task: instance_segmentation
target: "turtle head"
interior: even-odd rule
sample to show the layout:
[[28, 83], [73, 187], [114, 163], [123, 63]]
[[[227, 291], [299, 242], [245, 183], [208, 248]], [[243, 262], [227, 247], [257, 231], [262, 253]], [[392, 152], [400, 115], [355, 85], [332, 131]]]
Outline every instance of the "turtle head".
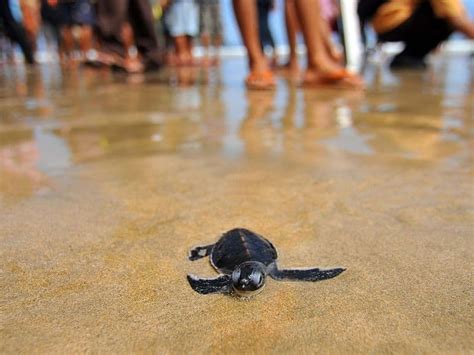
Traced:
[[252, 296], [258, 294], [262, 290], [265, 283], [266, 274], [265, 267], [262, 263], [258, 262], [251, 261], [249, 262], [245, 262], [236, 267], [232, 274], [232, 287], [234, 292], [238, 295], [243, 297], [247, 297]]

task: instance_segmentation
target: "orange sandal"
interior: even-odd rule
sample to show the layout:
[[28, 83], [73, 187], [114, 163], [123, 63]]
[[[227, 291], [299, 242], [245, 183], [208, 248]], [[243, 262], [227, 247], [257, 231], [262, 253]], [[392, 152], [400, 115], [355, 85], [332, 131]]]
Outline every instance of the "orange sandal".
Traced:
[[254, 90], [267, 90], [274, 89], [276, 85], [275, 79], [273, 73], [270, 71], [265, 71], [263, 72], [251, 72], [246, 80], [246, 88]]

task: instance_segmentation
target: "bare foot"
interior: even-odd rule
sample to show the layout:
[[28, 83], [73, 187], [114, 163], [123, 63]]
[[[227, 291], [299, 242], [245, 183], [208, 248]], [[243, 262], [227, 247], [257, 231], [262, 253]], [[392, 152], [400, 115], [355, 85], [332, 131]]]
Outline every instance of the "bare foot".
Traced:
[[267, 70], [268, 71], [260, 71], [262, 72], [253, 71], [249, 74], [246, 80], [246, 85], [248, 89], [257, 90], [270, 90], [275, 88], [276, 84], [274, 76], [271, 71]]
[[343, 68], [338, 68], [340, 69], [333, 71], [323, 71], [308, 69], [305, 73], [303, 78], [302, 85], [310, 87], [313, 86], [334, 86], [343, 88], [358, 89], [362, 89], [365, 87], [363, 79], [358, 75], [350, 72]]
[[142, 62], [137, 58], [125, 58], [123, 62], [123, 67], [127, 73], [134, 74], [139, 73], [143, 73], [144, 71], [144, 66]]

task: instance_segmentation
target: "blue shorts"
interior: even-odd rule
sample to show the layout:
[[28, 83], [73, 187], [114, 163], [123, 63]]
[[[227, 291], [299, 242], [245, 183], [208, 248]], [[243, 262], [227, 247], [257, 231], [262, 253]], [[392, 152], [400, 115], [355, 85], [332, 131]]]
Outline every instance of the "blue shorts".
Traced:
[[95, 24], [95, 13], [92, 5], [90, 0], [75, 0], [73, 1], [60, 1], [57, 8], [59, 12], [60, 16], [59, 15], [61, 25], [89, 25], [91, 26]]
[[199, 35], [199, 8], [194, 0], [175, 0], [165, 14], [165, 22], [171, 36], [173, 37], [186, 35], [193, 37]]

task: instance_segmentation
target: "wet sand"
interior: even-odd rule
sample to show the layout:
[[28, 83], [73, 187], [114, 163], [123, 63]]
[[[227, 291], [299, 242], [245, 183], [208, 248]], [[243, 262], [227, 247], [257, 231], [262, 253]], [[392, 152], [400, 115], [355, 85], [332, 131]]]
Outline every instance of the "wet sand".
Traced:
[[[425, 73], [394, 74], [372, 67], [365, 73], [370, 87], [366, 93], [343, 92], [329, 89], [303, 90], [280, 78], [276, 92], [246, 92], [242, 86], [243, 60], [225, 60], [220, 70], [168, 72], [132, 80], [84, 70], [66, 74], [53, 64], [29, 71], [7, 67], [0, 68], [0, 286], [1, 292], [0, 353], [142, 352], [171, 353], [465, 353], [474, 351], [473, 282], [474, 191], [473, 178], [473, 62], [461, 57], [436, 58], [433, 69]], [[269, 280], [263, 293], [247, 302], [223, 295], [200, 296], [186, 282], [186, 273], [211, 277], [216, 274], [206, 260], [188, 262], [187, 251], [195, 245], [212, 242], [222, 232], [237, 226], [247, 227], [268, 237], [277, 246], [282, 267], [343, 266], [348, 270], [334, 279], [316, 283], [280, 282]]]

